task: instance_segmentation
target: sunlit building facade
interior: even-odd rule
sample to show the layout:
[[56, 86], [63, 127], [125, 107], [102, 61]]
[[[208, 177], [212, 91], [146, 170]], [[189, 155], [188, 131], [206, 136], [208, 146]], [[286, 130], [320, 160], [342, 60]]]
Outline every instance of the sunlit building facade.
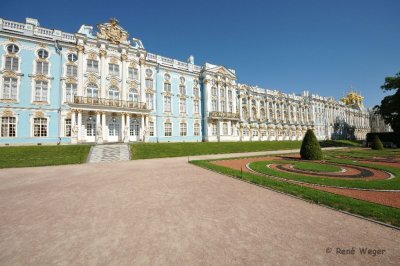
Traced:
[[[109, 23], [98, 24], [96, 33], [92, 26], [82, 25], [76, 34], [41, 27], [37, 19], [27, 18], [24, 24], [0, 18], [0, 113], [1, 131], [0, 144], [71, 143], [152, 142], [248, 141], [289, 140], [301, 140], [307, 129], [313, 129], [319, 139], [363, 139], [371, 129], [371, 111], [364, 108], [361, 95], [350, 93], [345, 99], [338, 101], [331, 97], [325, 97], [305, 92], [301, 95], [289, 94], [238, 83], [234, 69], [207, 63], [202, 66], [195, 65], [193, 56], [184, 62], [154, 54], [146, 50], [141, 40], [129, 37], [129, 33], [121, 27], [116, 19], [111, 19]], [[383, 127], [380, 117], [374, 116], [374, 123]]]

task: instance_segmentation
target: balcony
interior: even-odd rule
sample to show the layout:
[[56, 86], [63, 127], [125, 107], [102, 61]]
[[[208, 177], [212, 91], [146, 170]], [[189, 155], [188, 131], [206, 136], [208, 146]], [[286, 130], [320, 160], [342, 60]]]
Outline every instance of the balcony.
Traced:
[[212, 111], [214, 112], [210, 112], [209, 115], [210, 118], [220, 118], [224, 119], [239, 120], [240, 118], [240, 117], [239, 113], [224, 112]]
[[96, 106], [103, 107], [109, 107], [126, 108], [139, 110], [150, 111], [147, 107], [146, 103], [133, 101], [116, 100], [103, 98], [97, 98], [78, 96], [74, 96], [74, 99], [73, 104], [86, 105]]

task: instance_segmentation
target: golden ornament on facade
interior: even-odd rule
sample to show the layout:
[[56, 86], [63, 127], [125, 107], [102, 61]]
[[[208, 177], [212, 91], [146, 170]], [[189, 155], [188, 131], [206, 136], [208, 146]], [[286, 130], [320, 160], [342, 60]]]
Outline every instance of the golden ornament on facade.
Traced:
[[38, 118], [44, 118], [45, 115], [43, 111], [36, 111], [35, 113], [35, 117]]
[[89, 75], [87, 81], [88, 79], [88, 83], [92, 83], [97, 84], [97, 78], [93, 75]]
[[121, 56], [121, 60], [124, 61], [125, 61], [129, 58], [128, 57], [126, 54], [122, 54]]
[[3, 112], [2, 116], [5, 117], [10, 117], [14, 116], [14, 114], [12, 110], [10, 109], [5, 109]]
[[104, 49], [100, 49], [99, 53], [101, 57], [106, 57], [107, 53], [108, 52]]
[[117, 80], [113, 79], [110, 80], [110, 85], [113, 86], [118, 86], [119, 84], [119, 82]]
[[3, 77], [7, 77], [16, 78], [17, 76], [17, 74], [13, 71], [7, 70], [3, 72]]
[[118, 44], [123, 43], [128, 41], [129, 35], [123, 28], [119, 26], [119, 21], [114, 18], [112, 19], [111, 19], [109, 23], [99, 24], [98, 27], [99, 30], [98, 37], [101, 38], [105, 39], [115, 44]]
[[110, 63], [114, 64], [118, 64], [118, 59], [114, 57], [113, 56], [110, 60]]
[[84, 50], [85, 50], [83, 45], [77, 45], [76, 47], [79, 52], [84, 52]]
[[38, 81], [47, 81], [47, 77], [46, 76], [41, 74], [37, 74], [34, 79]]
[[88, 57], [88, 58], [92, 60], [96, 60], [97, 59], [97, 55], [95, 53], [91, 52]]

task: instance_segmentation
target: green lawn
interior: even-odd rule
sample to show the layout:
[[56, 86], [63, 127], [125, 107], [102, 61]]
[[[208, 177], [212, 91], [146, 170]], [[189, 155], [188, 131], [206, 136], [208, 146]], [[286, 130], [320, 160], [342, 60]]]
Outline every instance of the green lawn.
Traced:
[[310, 171], [315, 172], [340, 172], [341, 170], [341, 168], [337, 166], [333, 165], [323, 164], [312, 162], [294, 162], [293, 164], [295, 169]]
[[[168, 157], [191, 156], [198, 155], [231, 153], [250, 152], [275, 150], [298, 149], [301, 147], [301, 141], [264, 141], [262, 142], [197, 142], [175, 143], [142, 143], [132, 144], [131, 149], [133, 159], [144, 159]], [[341, 146], [356, 146], [360, 144], [358, 142], [344, 141], [322, 141], [320, 145], [324, 147]]]
[[23, 167], [55, 165], [72, 164], [77, 164], [86, 162], [90, 149], [90, 145], [67, 145], [63, 146], [24, 146], [0, 147], [0, 168]]
[[192, 161], [192, 163], [201, 167], [216, 171], [226, 175], [232, 176], [243, 180], [279, 191], [300, 197], [309, 201], [328, 206], [337, 209], [349, 212], [386, 223], [391, 224], [396, 226], [400, 226], [400, 209], [355, 199], [348, 197], [327, 192], [312, 189], [293, 184], [288, 183], [256, 174], [244, 172], [213, 164], [208, 161]]

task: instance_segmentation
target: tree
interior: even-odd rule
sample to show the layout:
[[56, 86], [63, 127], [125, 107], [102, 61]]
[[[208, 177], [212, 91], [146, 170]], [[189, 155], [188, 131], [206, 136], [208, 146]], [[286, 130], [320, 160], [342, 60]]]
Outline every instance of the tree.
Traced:
[[322, 160], [323, 158], [322, 151], [319, 143], [314, 133], [310, 128], [306, 133], [303, 140], [300, 152], [301, 158], [304, 160]]
[[394, 132], [400, 132], [400, 72], [393, 77], [386, 77], [384, 85], [381, 86], [381, 89], [385, 92], [393, 90], [395, 91], [395, 94], [384, 97], [380, 105], [375, 106], [374, 109], [377, 114], [381, 115], [387, 125], [389, 123]]
[[383, 149], [383, 145], [381, 141], [377, 135], [374, 135], [373, 143], [372, 144], [371, 148], [377, 150], [381, 150]]

